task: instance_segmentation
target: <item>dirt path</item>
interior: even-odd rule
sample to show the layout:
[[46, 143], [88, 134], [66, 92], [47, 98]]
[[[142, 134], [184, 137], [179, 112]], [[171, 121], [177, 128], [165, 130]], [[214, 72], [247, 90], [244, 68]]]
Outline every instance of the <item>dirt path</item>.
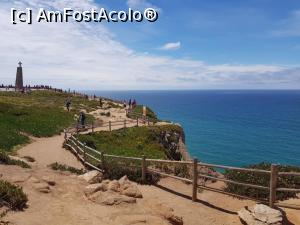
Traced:
[[36, 161], [33, 166], [41, 167], [45, 167], [50, 164], [56, 162], [64, 164], [78, 168], [83, 168], [82, 164], [75, 158], [73, 154], [66, 150], [62, 147], [64, 140], [64, 135], [60, 135], [48, 138], [34, 138], [32, 143], [22, 148], [18, 151], [18, 155], [22, 157], [25, 156], [29, 156], [33, 157]]

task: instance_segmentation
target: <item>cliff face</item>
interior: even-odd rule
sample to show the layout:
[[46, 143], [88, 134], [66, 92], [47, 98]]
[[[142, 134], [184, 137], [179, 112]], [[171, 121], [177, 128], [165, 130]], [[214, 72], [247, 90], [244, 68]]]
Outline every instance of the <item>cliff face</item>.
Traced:
[[[166, 153], [168, 157], [169, 158], [175, 160], [183, 160], [187, 161], [191, 160], [191, 158], [187, 150], [184, 141], [185, 143], [185, 137], [184, 130], [178, 125], [169, 125], [167, 126], [171, 129], [166, 129], [162, 131], [161, 130], [160, 141], [167, 150]], [[177, 127], [173, 130], [171, 126]]]

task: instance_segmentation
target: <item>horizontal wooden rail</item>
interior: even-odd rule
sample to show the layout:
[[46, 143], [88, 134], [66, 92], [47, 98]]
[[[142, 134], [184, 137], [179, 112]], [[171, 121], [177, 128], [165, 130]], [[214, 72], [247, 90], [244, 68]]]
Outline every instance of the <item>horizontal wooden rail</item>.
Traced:
[[101, 171], [99, 172], [103, 172], [104, 171], [99, 168], [88, 162], [84, 162], [84, 164], [85, 164], [96, 170]]
[[300, 192], [300, 189], [288, 188], [276, 188], [276, 191], [289, 192]]
[[121, 159], [132, 160], [136, 160], [140, 161], [143, 159], [141, 158], [135, 157], [131, 157], [119, 156], [107, 154], [104, 154], [104, 157], [108, 157]]
[[278, 175], [283, 176], [300, 176], [300, 172], [279, 172]]
[[203, 185], [199, 184], [198, 187], [205, 190], [216, 192], [227, 195], [234, 197], [245, 199], [251, 200], [254, 201], [263, 203], [267, 203], [267, 199], [254, 198], [232, 193], [216, 188]]
[[160, 175], [169, 177], [179, 180], [190, 183], [192, 183], [192, 180], [189, 179], [176, 176], [161, 172], [160, 171], [149, 168], [147, 170], [152, 173], [155, 173]]
[[101, 163], [102, 161], [99, 159], [91, 155], [92, 154], [85, 153], [86, 155], [87, 156]]
[[160, 163], [164, 163], [175, 164], [179, 164], [192, 165], [193, 162], [191, 161], [180, 161], [168, 160], [152, 159], [146, 159], [147, 162]]
[[247, 168], [235, 167], [220, 165], [204, 163], [198, 163], [198, 166], [203, 166], [213, 168], [227, 169], [232, 170], [236, 170], [246, 172], [252, 172], [263, 173], [270, 174], [270, 171], [266, 170], [255, 169]]
[[97, 155], [101, 155], [101, 152], [98, 151], [94, 149], [89, 147], [90, 146], [85, 146], [86, 148], [87, 149], [97, 154]]
[[230, 183], [243, 186], [254, 188], [266, 190], [267, 190], [271, 189], [268, 187], [257, 185], [245, 183], [238, 182], [222, 178], [215, 177], [201, 174], [198, 174], [199, 177], [201, 177], [209, 179], [221, 181], [226, 183]]

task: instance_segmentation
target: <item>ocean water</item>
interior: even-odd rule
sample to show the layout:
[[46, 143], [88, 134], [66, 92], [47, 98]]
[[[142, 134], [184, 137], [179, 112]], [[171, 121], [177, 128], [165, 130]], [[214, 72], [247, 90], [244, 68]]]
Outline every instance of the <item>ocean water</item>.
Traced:
[[300, 91], [223, 91], [220, 90], [216, 91], [88, 91], [86, 93], [94, 94], [120, 100], [135, 98], [139, 104], [144, 104], [149, 106], [158, 114], [159, 118], [180, 123], [184, 128], [186, 135], [186, 145], [191, 155], [204, 162], [235, 166], [243, 166], [260, 162], [267, 162], [300, 166]]

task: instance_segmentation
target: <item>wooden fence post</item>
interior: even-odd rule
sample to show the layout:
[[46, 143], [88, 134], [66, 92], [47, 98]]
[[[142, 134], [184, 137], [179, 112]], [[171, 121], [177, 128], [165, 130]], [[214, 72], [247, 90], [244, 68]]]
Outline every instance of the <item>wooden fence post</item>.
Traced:
[[270, 192], [269, 201], [269, 205], [272, 209], [274, 206], [274, 204], [276, 200], [276, 192], [278, 176], [278, 165], [274, 164], [271, 165], [270, 183]]
[[102, 151], [100, 156], [101, 158], [102, 169], [104, 172], [105, 168], [105, 161], [104, 154]]
[[67, 133], [65, 128], [64, 131], [64, 139], [67, 140]]
[[126, 118], [124, 121], [124, 128], [126, 128]]
[[145, 183], [146, 179], [146, 170], [147, 172], [146, 158], [144, 154], [142, 157], [142, 169], [141, 167], [142, 171], [142, 183]]
[[92, 133], [94, 133], [94, 122], [92, 120]]
[[109, 121], [109, 131], [111, 131], [112, 130], [111, 125], [111, 121]]
[[197, 201], [197, 195], [198, 179], [198, 159], [196, 158], [194, 158], [193, 163], [193, 180], [192, 187], [193, 185], [192, 196], [192, 200], [193, 202]]
[[82, 143], [84, 144], [83, 147], [83, 156], [84, 166], [86, 162], [86, 143]]
[[137, 127], [139, 126], [139, 119], [137, 115], [137, 121], [136, 119]]

